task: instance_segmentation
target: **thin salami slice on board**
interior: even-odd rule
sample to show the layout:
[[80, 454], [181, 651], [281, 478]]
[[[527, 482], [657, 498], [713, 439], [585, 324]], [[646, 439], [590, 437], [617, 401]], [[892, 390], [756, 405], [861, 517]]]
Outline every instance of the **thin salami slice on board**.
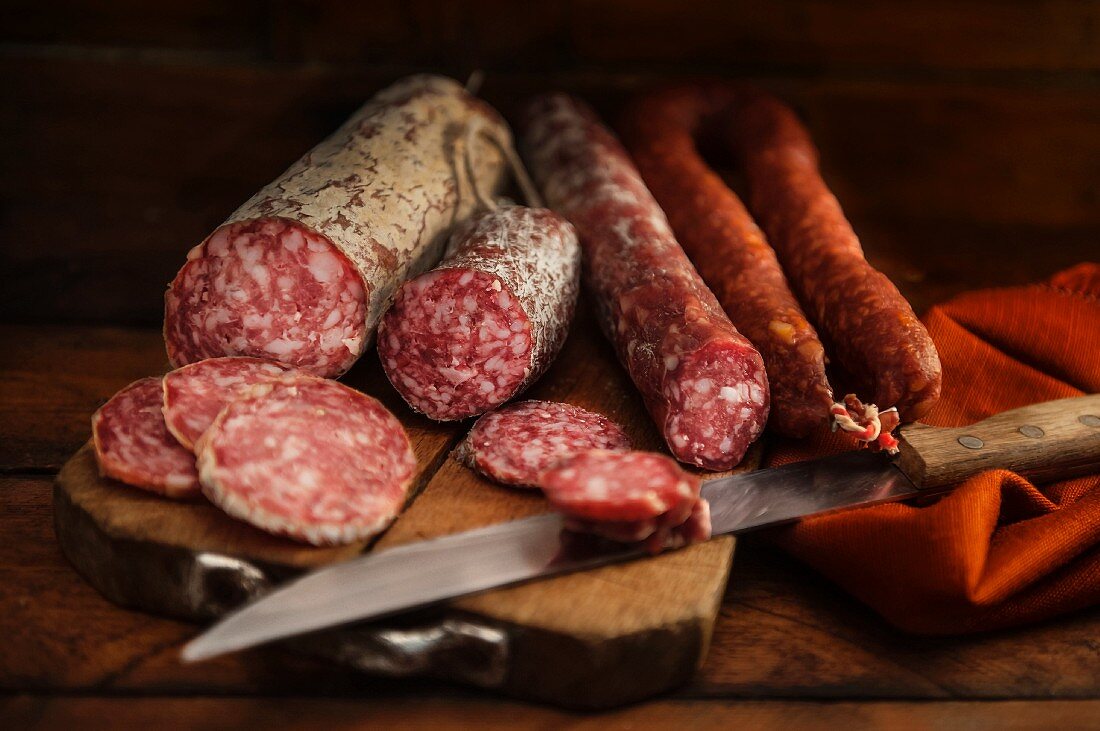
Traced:
[[204, 495], [230, 515], [268, 532], [317, 545], [333, 545], [367, 539], [386, 527], [403, 506], [417, 464], [407, 436], [399, 421], [376, 400], [334, 381], [305, 376], [294, 376], [261, 384], [227, 406], [197, 443], [198, 465]]
[[698, 478], [687, 473], [671, 458], [658, 453], [596, 450], [589, 450], [569, 458], [546, 470], [539, 478], [539, 484], [553, 508], [569, 518], [584, 521], [618, 523], [659, 519], [658, 525], [677, 526], [687, 519], [699, 498], [700, 482]]
[[172, 498], [192, 498], [200, 494], [194, 455], [180, 444], [167, 429], [162, 413], [162, 378], [150, 377], [138, 380], [118, 392], [92, 416], [92, 432], [96, 456], [101, 474], [131, 485]]
[[256, 384], [282, 377], [293, 369], [289, 366], [275, 361], [245, 357], [225, 357], [202, 360], [170, 372], [163, 378], [163, 415], [168, 429], [185, 448], [193, 450], [196, 442], [226, 405]]
[[[564, 524], [566, 530], [576, 533], [595, 535], [619, 543], [642, 543], [647, 553], [656, 554], [664, 550], [678, 548], [709, 540], [711, 533], [710, 510], [709, 503], [701, 497], [693, 503], [687, 502], [687, 517], [673, 523], [672, 513], [654, 519], [620, 522], [582, 520], [566, 518]], [[684, 510], [676, 510], [677, 514], [683, 515]]]
[[194, 248], [166, 294], [164, 335], [169, 359], [175, 367], [210, 357], [237, 355], [273, 358], [321, 376], [336, 376], [346, 371], [369, 346], [383, 311], [400, 283], [437, 263], [451, 228], [479, 208], [478, 196], [463, 188], [454, 172], [461, 166], [475, 189], [491, 196], [505, 181], [504, 149], [511, 149], [511, 135], [500, 116], [450, 78], [416, 74], [381, 91], [331, 135], [236, 210], [211, 236]]
[[515, 397], [543, 374], [560, 351], [573, 315], [579, 286], [580, 252], [574, 227], [550, 210], [510, 205], [476, 216], [451, 237], [450, 254], [438, 268], [404, 284], [381, 322], [378, 337], [378, 353], [389, 380], [412, 408], [437, 421], [459, 420], [482, 414]]
[[625, 450], [630, 448], [629, 440], [620, 426], [602, 415], [563, 403], [531, 400], [509, 405], [485, 415], [477, 421], [457, 451], [456, 458], [495, 482], [522, 487], [537, 487], [540, 473], [563, 459], [589, 449]]

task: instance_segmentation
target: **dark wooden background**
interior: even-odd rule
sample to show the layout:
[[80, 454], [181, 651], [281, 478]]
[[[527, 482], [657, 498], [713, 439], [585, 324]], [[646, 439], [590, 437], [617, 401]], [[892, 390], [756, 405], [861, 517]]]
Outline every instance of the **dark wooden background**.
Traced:
[[629, 92], [670, 76], [708, 74], [754, 79], [787, 97], [804, 114], [823, 151], [826, 173], [873, 255], [900, 281], [933, 280], [917, 306], [967, 286], [1014, 279], [1003, 253], [1030, 246], [1049, 252], [1040, 274], [1097, 253], [1100, 207], [1100, 3], [1069, 0], [935, 0], [931, 2], [790, 0], [771, 2], [596, 0], [553, 2], [394, 0], [355, 3], [314, 0], [112, 0], [6, 0], [0, 32], [0, 282], [8, 321], [156, 324], [160, 316], [161, 293], [187, 251], [248, 196], [334, 127], [375, 89], [407, 72], [430, 69], [463, 78], [476, 68], [488, 73], [483, 93], [507, 112], [529, 92], [558, 87], [578, 91], [610, 114]]
[[[281, 719], [301, 726], [450, 719], [453, 724], [561, 723], [554, 713], [452, 688], [372, 679], [275, 650], [258, 650], [198, 668], [179, 665], [176, 652], [193, 627], [112, 607], [79, 580], [61, 557], [51, 531], [50, 484], [61, 462], [88, 437], [88, 416], [114, 389], [166, 365], [158, 333], [164, 288], [192, 246], [247, 197], [320, 139], [377, 88], [411, 71], [432, 70], [463, 78], [477, 68], [487, 73], [483, 94], [507, 113], [531, 92], [561, 87], [584, 95], [611, 117], [629, 93], [673, 76], [716, 75], [755, 80], [796, 104], [821, 147], [826, 175], [854, 222], [872, 261], [889, 273], [920, 310], [963, 289], [1031, 281], [1100, 252], [1100, 2], [1065, 0], [856, 1], [584, 0], [545, 2], [394, 0], [337, 3], [318, 0], [6, 0], [0, 4], [0, 398], [0, 692], [21, 694], [0, 707], [19, 726], [180, 722], [227, 726]], [[670, 699], [630, 710], [613, 722], [790, 726], [855, 719], [886, 724], [1070, 727], [1100, 718], [1100, 657], [1095, 610], [1032, 628], [968, 638], [934, 640], [902, 636], [830, 584], [764, 546], [744, 541], [707, 662], [693, 684]], [[274, 702], [283, 695], [369, 697], [369, 704], [314, 697]]]

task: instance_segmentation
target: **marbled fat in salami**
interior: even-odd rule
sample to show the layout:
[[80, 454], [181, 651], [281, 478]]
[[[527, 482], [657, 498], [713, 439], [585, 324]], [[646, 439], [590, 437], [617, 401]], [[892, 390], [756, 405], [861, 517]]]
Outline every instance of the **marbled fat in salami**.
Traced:
[[710, 539], [710, 505], [699, 495], [700, 479], [684, 472], [673, 460], [660, 454], [641, 452], [610, 452], [590, 450], [563, 461], [542, 473], [539, 483], [553, 508], [564, 515], [564, 525], [567, 530], [595, 535], [622, 543], [639, 543], [651, 554]]
[[448, 256], [439, 267], [402, 285], [391, 308], [383, 315], [378, 334], [378, 352], [388, 379], [412, 408], [435, 420], [459, 420], [487, 412], [519, 394], [545, 372], [561, 348], [574, 312], [580, 276], [580, 252], [573, 226], [550, 210], [510, 206], [475, 216], [452, 235]]
[[602, 327], [639, 391], [674, 456], [681, 461], [719, 471], [735, 465], [765, 426], [769, 401], [767, 377], [758, 351], [736, 330], [677, 243], [665, 217], [618, 141], [582, 102], [561, 94], [538, 97], [527, 109], [523, 147], [534, 176], [549, 203], [575, 225], [581, 240], [585, 281], [593, 293]]
[[826, 340], [830, 350], [861, 393], [869, 394], [879, 408], [897, 407], [904, 422], [919, 418], [940, 398], [941, 365], [933, 342], [911, 307], [890, 280], [866, 261], [859, 241], [837, 201], [820, 176], [815, 146], [792, 110], [773, 98], [759, 93], [739, 107], [730, 124], [730, 135], [742, 158], [750, 190], [752, 209], [766, 232], [800, 300]]
[[185, 448], [192, 450], [199, 438], [213, 422], [220, 411], [231, 401], [257, 384], [282, 377], [292, 370], [290, 366], [275, 361], [246, 357], [224, 357], [201, 360], [170, 372], [163, 378], [163, 415], [167, 428]]
[[406, 434], [399, 421], [375, 399], [336, 382], [308, 376], [294, 376], [253, 386], [249, 393], [229, 403], [195, 445], [203, 493], [228, 514], [271, 533], [318, 545], [341, 544], [369, 538], [385, 528], [402, 507], [417, 464]]
[[635, 100], [623, 116], [621, 130], [624, 141], [648, 187], [665, 212], [677, 239], [736, 327], [761, 352], [772, 397], [768, 427], [780, 434], [799, 437], [826, 428], [834, 398], [826, 375], [824, 349], [813, 326], [809, 323], [790, 289], [775, 254], [739, 198], [705, 160], [699, 150], [700, 141], [734, 109], [738, 95], [730, 85], [691, 84], [658, 91]]
[[655, 452], [611, 451], [595, 449], [579, 453], [545, 470], [537, 482], [553, 508], [573, 520], [618, 523], [663, 519], [666, 525], [680, 525], [687, 519], [699, 498], [700, 482], [698, 478], [687, 473], [672, 459]]
[[[454, 165], [466, 167], [479, 192], [498, 190], [506, 175], [502, 148], [511, 145], [510, 133], [498, 114], [450, 79], [422, 74], [405, 79], [380, 92], [341, 127], [233, 213], [219, 229], [189, 253], [187, 262], [167, 289], [164, 333], [169, 359], [175, 367], [210, 357], [237, 355], [273, 358], [321, 376], [336, 376], [347, 370], [370, 345], [379, 319], [399, 283], [437, 263], [451, 227], [478, 207], [476, 195], [460, 192]], [[462, 161], [457, 160], [456, 140], [464, 140]]]
[[138, 380], [117, 393], [92, 416], [92, 432], [97, 461], [102, 475], [172, 498], [188, 498], [200, 495], [194, 455], [178, 443], [166, 427], [162, 412], [162, 384], [160, 378], [151, 377]]
[[476, 422], [455, 454], [458, 459], [490, 479], [505, 484], [524, 487], [537, 487], [539, 476], [544, 470], [565, 458], [589, 449], [620, 450], [630, 449], [629, 440], [620, 426], [603, 416], [568, 404], [543, 401], [525, 401], [509, 405], [485, 415]]

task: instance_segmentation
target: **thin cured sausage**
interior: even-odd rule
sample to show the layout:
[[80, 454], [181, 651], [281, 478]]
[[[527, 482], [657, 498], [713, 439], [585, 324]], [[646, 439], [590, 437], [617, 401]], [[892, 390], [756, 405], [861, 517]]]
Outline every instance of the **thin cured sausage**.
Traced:
[[210, 357], [241, 355], [276, 359], [323, 377], [344, 373], [369, 346], [381, 314], [399, 283], [437, 263], [450, 229], [477, 209], [477, 195], [462, 193], [456, 163], [462, 167], [479, 191], [495, 191], [504, 181], [505, 165], [501, 149], [510, 146], [510, 134], [497, 113], [448, 78], [423, 75], [405, 79], [380, 92], [334, 133], [238, 209], [210, 237], [194, 248], [167, 291], [164, 333], [169, 359], [175, 367]]
[[412, 408], [435, 420], [459, 420], [487, 412], [519, 394], [545, 372], [563, 345], [575, 308], [580, 277], [580, 251], [573, 225], [547, 209], [509, 206], [475, 216], [452, 235], [448, 257], [435, 269], [403, 284], [381, 322], [378, 337], [378, 352], [388, 379]]
[[225, 357], [202, 360], [170, 372], [163, 378], [163, 414], [167, 428], [185, 448], [192, 450], [198, 440], [226, 405], [256, 384], [282, 377], [292, 370], [290, 366], [273, 361], [246, 357]]
[[336, 382], [309, 376], [293, 376], [261, 384], [227, 405], [196, 445], [200, 478], [204, 495], [228, 514], [264, 530], [316, 545], [331, 545], [366, 539], [385, 529], [403, 505], [417, 465], [408, 438], [399, 421], [376, 400]]
[[751, 196], [751, 207], [777, 253], [797, 295], [817, 325], [837, 361], [854, 380], [856, 387], [868, 394], [880, 408], [897, 407], [904, 422], [923, 416], [940, 395], [941, 365], [933, 342], [911, 307], [890, 280], [866, 261], [860, 243], [838, 202], [819, 175], [816, 150], [805, 129], [790, 109], [770, 96], [755, 94], [747, 98], [730, 120], [729, 134], [743, 161]]
[[620, 426], [602, 415], [564, 403], [532, 400], [511, 404], [485, 415], [476, 422], [456, 453], [458, 459], [490, 479], [505, 484], [526, 487], [537, 487], [540, 473], [565, 458], [589, 449], [621, 450], [630, 448], [629, 440]]
[[562, 94], [539, 97], [527, 109], [523, 148], [534, 175], [551, 207], [565, 215], [577, 228], [581, 240], [585, 282], [594, 295], [602, 327], [644, 399], [648, 409], [675, 457], [682, 461], [718, 471], [735, 465], [762, 430], [768, 413], [768, 386], [761, 356], [733, 326], [676, 241], [666, 219], [619, 142], [584, 103]]
[[151, 377], [138, 380], [117, 393], [92, 416], [92, 432], [97, 461], [101, 474], [141, 488], [173, 498], [188, 498], [200, 495], [194, 455], [180, 444], [167, 429], [162, 413], [162, 384], [160, 378]]
[[772, 400], [767, 427], [785, 436], [803, 436], [826, 427], [834, 397], [826, 375], [824, 347], [791, 292], [775, 254], [739, 198], [701, 156], [698, 145], [707, 128], [729, 112], [733, 94], [725, 87], [693, 85], [667, 89], [637, 99], [622, 117], [622, 137], [648, 187], [665, 212], [680, 244], [737, 328], [760, 351], [767, 373]]

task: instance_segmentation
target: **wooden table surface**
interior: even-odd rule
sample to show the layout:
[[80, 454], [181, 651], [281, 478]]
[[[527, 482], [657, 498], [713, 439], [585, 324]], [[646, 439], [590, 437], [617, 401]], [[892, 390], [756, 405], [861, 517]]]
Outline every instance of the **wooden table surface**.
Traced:
[[[267, 51], [193, 47], [193, 35], [165, 36], [172, 51], [126, 51], [133, 39], [109, 36], [109, 50], [80, 55], [55, 45], [33, 46], [57, 27], [53, 16], [20, 26], [0, 64], [0, 85], [18, 104], [0, 103], [0, 227], [4, 238], [0, 261], [0, 591], [0, 727], [302, 727], [509, 726], [786, 728], [870, 724], [897, 727], [1033, 728], [1100, 727], [1100, 608], [1030, 627], [976, 636], [932, 639], [900, 634], [851, 597], [757, 538], [742, 539], [708, 658], [690, 685], [649, 703], [589, 717], [518, 702], [435, 681], [378, 679], [271, 648], [251, 651], [196, 666], [180, 665], [176, 653], [197, 627], [115, 607], [82, 582], [61, 555], [52, 530], [51, 483], [61, 464], [88, 438], [90, 414], [122, 385], [167, 366], [157, 323], [163, 287], [189, 246], [399, 69], [365, 71], [334, 56], [348, 47], [325, 41], [341, 26], [335, 19], [317, 38], [275, 44], [275, 63], [252, 58]], [[850, 212], [873, 262], [889, 274], [920, 311], [965, 289], [1029, 282], [1097, 254], [1100, 115], [1091, 43], [1075, 55], [1016, 58], [1017, 43], [1006, 36], [1003, 55], [978, 56], [978, 71], [952, 71], [973, 59], [969, 52], [923, 60], [941, 70], [917, 77], [907, 68], [910, 45], [899, 45], [891, 76], [850, 71], [768, 77], [766, 82], [797, 103], [822, 145], [825, 171]], [[603, 89], [596, 104], [606, 110], [640, 82], [632, 73], [596, 77], [582, 68], [571, 75], [544, 74], [536, 81], [499, 71], [485, 91], [503, 106], [534, 88]], [[238, 41], [217, 3], [166, 4], [203, 27], [206, 41]], [[599, 64], [632, 63], [636, 42], [603, 43], [610, 21], [572, 40], [571, 53], [613, 54]], [[658, 3], [606, 3], [600, 6], [639, 12], [659, 29]], [[431, 64], [436, 43], [425, 41], [408, 65]], [[1071, 40], [1097, 25], [1065, 19]], [[273, 25], [282, 38], [296, 35], [297, 21]], [[1031, 73], [1016, 69], [1040, 61], [1060, 70]], [[748, 73], [772, 73], [754, 57], [744, 60]], [[851, 53], [892, 54], [890, 43]], [[951, 34], [958, 23], [938, 21], [928, 27]], [[510, 62], [514, 53], [506, 38], [497, 55]], [[140, 4], [128, 3], [120, 17], [131, 17]], [[296, 57], [321, 63], [285, 66]]]
[[[844, 593], [759, 540], [746, 538], [739, 544], [732, 577], [707, 660], [692, 683], [668, 697], [590, 719], [433, 682], [373, 678], [277, 650], [256, 650], [193, 667], [179, 664], [176, 653], [196, 627], [112, 606], [83, 582], [63, 559], [52, 533], [50, 487], [57, 468], [87, 438], [89, 414], [122, 385], [138, 377], [162, 371], [166, 361], [159, 332], [146, 328], [6, 325], [0, 327], [0, 511], [0, 625], [7, 629], [0, 659], [0, 686], [11, 695], [0, 701], [0, 716], [16, 722], [10, 728], [64, 726], [76, 721], [96, 726], [169, 720], [182, 725], [229, 727], [239, 722], [348, 727], [386, 723], [508, 726], [515, 723], [635, 726], [679, 722], [718, 726], [745, 722], [762, 727], [862, 722], [924, 726], [970, 724], [980, 728], [1028, 727], [1040, 723], [1063, 727], [1100, 723], [1100, 611], [1093, 610], [1032, 627], [958, 639], [932, 639], [902, 635]], [[1044, 261], [1020, 259], [1017, 280], [1050, 266]]]

